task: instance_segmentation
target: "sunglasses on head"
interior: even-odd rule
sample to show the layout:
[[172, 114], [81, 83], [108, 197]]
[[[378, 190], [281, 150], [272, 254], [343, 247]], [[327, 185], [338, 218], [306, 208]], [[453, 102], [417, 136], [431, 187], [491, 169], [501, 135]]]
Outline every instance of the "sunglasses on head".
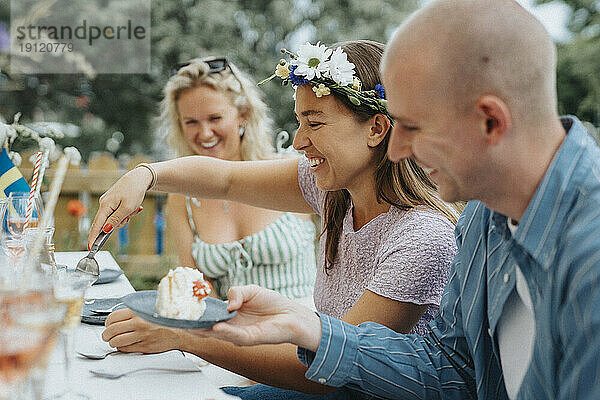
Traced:
[[[208, 73], [217, 73], [223, 71], [229, 67], [228, 62], [226, 58], [222, 57], [223, 58], [217, 58], [209, 60], [201, 60], [208, 65], [210, 69], [209, 69]], [[175, 65], [172, 71], [172, 75], [175, 75], [180, 69], [185, 67], [191, 64], [191, 61], [187, 61], [189, 62], [179, 63]], [[235, 76], [235, 74], [230, 66], [231, 73]]]

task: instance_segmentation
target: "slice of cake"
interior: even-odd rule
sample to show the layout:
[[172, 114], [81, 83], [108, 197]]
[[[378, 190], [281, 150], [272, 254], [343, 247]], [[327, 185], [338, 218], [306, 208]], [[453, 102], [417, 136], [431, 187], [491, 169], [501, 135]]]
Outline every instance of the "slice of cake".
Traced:
[[208, 296], [211, 290], [209, 283], [204, 280], [203, 275], [199, 270], [193, 268], [183, 267], [178, 267], [174, 270], [170, 270], [168, 274], [162, 278], [158, 286], [158, 291], [156, 303], [156, 310], [160, 316], [170, 318], [192, 320], [197, 320], [203, 315], [206, 308], [204, 298]]

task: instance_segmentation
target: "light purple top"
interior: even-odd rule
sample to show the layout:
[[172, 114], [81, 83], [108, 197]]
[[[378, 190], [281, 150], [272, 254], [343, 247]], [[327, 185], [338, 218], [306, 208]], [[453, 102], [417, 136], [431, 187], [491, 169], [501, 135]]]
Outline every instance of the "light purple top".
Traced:
[[[353, 206], [351, 205], [344, 219], [336, 261], [327, 274], [323, 271], [326, 235], [321, 236], [314, 297], [317, 310], [339, 319], [343, 318], [366, 290], [397, 301], [429, 306], [411, 332], [422, 335], [428, 334], [428, 324], [437, 314], [443, 290], [447, 282], [451, 264], [457, 250], [453, 232], [455, 227], [439, 212], [427, 210], [414, 210], [404, 211], [392, 206], [388, 212], [379, 215], [357, 231], [353, 227]], [[299, 183], [304, 197], [318, 214], [322, 215], [324, 192], [317, 188], [314, 175], [310, 171], [306, 157], [301, 157], [299, 164]]]

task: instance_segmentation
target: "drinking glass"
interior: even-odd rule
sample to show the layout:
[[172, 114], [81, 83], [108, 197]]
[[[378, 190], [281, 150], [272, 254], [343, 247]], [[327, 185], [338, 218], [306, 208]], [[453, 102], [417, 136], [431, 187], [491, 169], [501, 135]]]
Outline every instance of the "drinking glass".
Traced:
[[55, 271], [57, 266], [56, 263], [54, 250], [53, 235], [55, 231], [55, 227], [40, 228], [42, 227], [29, 227], [24, 230], [24, 237], [25, 247], [28, 252], [32, 247], [39, 234], [43, 235], [43, 245], [39, 259], [41, 268], [47, 273], [51, 273]]
[[47, 359], [56, 342], [55, 338], [66, 314], [66, 307], [55, 300], [51, 286], [45, 285], [43, 279], [28, 278], [26, 287], [18, 289], [4, 285], [0, 287], [0, 348], [0, 399], [19, 397], [19, 386], [28, 376], [32, 368], [42, 359]]
[[3, 232], [0, 245], [2, 254], [6, 259], [6, 263], [3, 267], [9, 271], [12, 275], [20, 275], [24, 272], [22, 270], [25, 253], [24, 238], [21, 236], [14, 236], [8, 233]]
[[[8, 197], [4, 206], [2, 207], [3, 215], [2, 219], [8, 233], [14, 236], [22, 236], [25, 227], [27, 216], [27, 212], [29, 201], [29, 193], [21, 192], [12, 192]], [[28, 227], [37, 227], [43, 211], [42, 207], [42, 203], [38, 194], [35, 194], [32, 200], [32, 206], [31, 215]]]
[[67, 306], [66, 316], [60, 330], [60, 334], [64, 349], [65, 366], [64, 371], [64, 388], [67, 390], [57, 398], [64, 399], [87, 399], [88, 397], [82, 394], [74, 392], [71, 384], [73, 380], [72, 369], [72, 364], [74, 353], [74, 330], [80, 324], [81, 318], [81, 313], [84, 300], [85, 291], [92, 283], [88, 275], [77, 271], [71, 271], [64, 267], [56, 269], [53, 275], [54, 289], [54, 294], [56, 301]]

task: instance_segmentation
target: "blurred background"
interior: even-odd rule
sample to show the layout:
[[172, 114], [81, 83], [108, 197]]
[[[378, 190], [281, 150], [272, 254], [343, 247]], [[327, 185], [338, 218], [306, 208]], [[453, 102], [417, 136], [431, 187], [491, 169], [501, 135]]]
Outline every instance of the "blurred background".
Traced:
[[[61, 146], [76, 146], [83, 155], [83, 166], [69, 171], [56, 213], [56, 247], [58, 251], [83, 250], [90, 221], [96, 210], [98, 197], [126, 170], [140, 162], [165, 159], [173, 155], [155, 124], [162, 88], [176, 64], [201, 56], [224, 56], [248, 72], [256, 82], [271, 75], [284, 47], [293, 51], [307, 41], [330, 44], [343, 40], [364, 38], [386, 42], [397, 25], [412, 11], [423, 5], [427, 1], [373, 0], [152, 0], [151, 50], [152, 54], [151, 73], [112, 75], [25, 75], [11, 74], [9, 63], [10, 0], [0, 0], [0, 121], [11, 123], [15, 114], [21, 112], [21, 123], [56, 122], [66, 136], [57, 141]], [[573, 114], [585, 121], [590, 133], [600, 140], [600, 0], [521, 0], [545, 25], [558, 44], [558, 80], [559, 110], [561, 114]], [[167, 269], [178, 264], [166, 227], [162, 209], [166, 197], [153, 192], [144, 203], [145, 211], [110, 240], [108, 246], [137, 289], [153, 286]], [[293, 134], [296, 125], [293, 110], [292, 90], [272, 82], [261, 87], [272, 111], [276, 129], [273, 134], [283, 130]], [[32, 144], [25, 140], [15, 142], [12, 149], [23, 154], [21, 170], [26, 178], [30, 177], [29, 148]], [[110, 62], [129, 62], [126, 56]]]

